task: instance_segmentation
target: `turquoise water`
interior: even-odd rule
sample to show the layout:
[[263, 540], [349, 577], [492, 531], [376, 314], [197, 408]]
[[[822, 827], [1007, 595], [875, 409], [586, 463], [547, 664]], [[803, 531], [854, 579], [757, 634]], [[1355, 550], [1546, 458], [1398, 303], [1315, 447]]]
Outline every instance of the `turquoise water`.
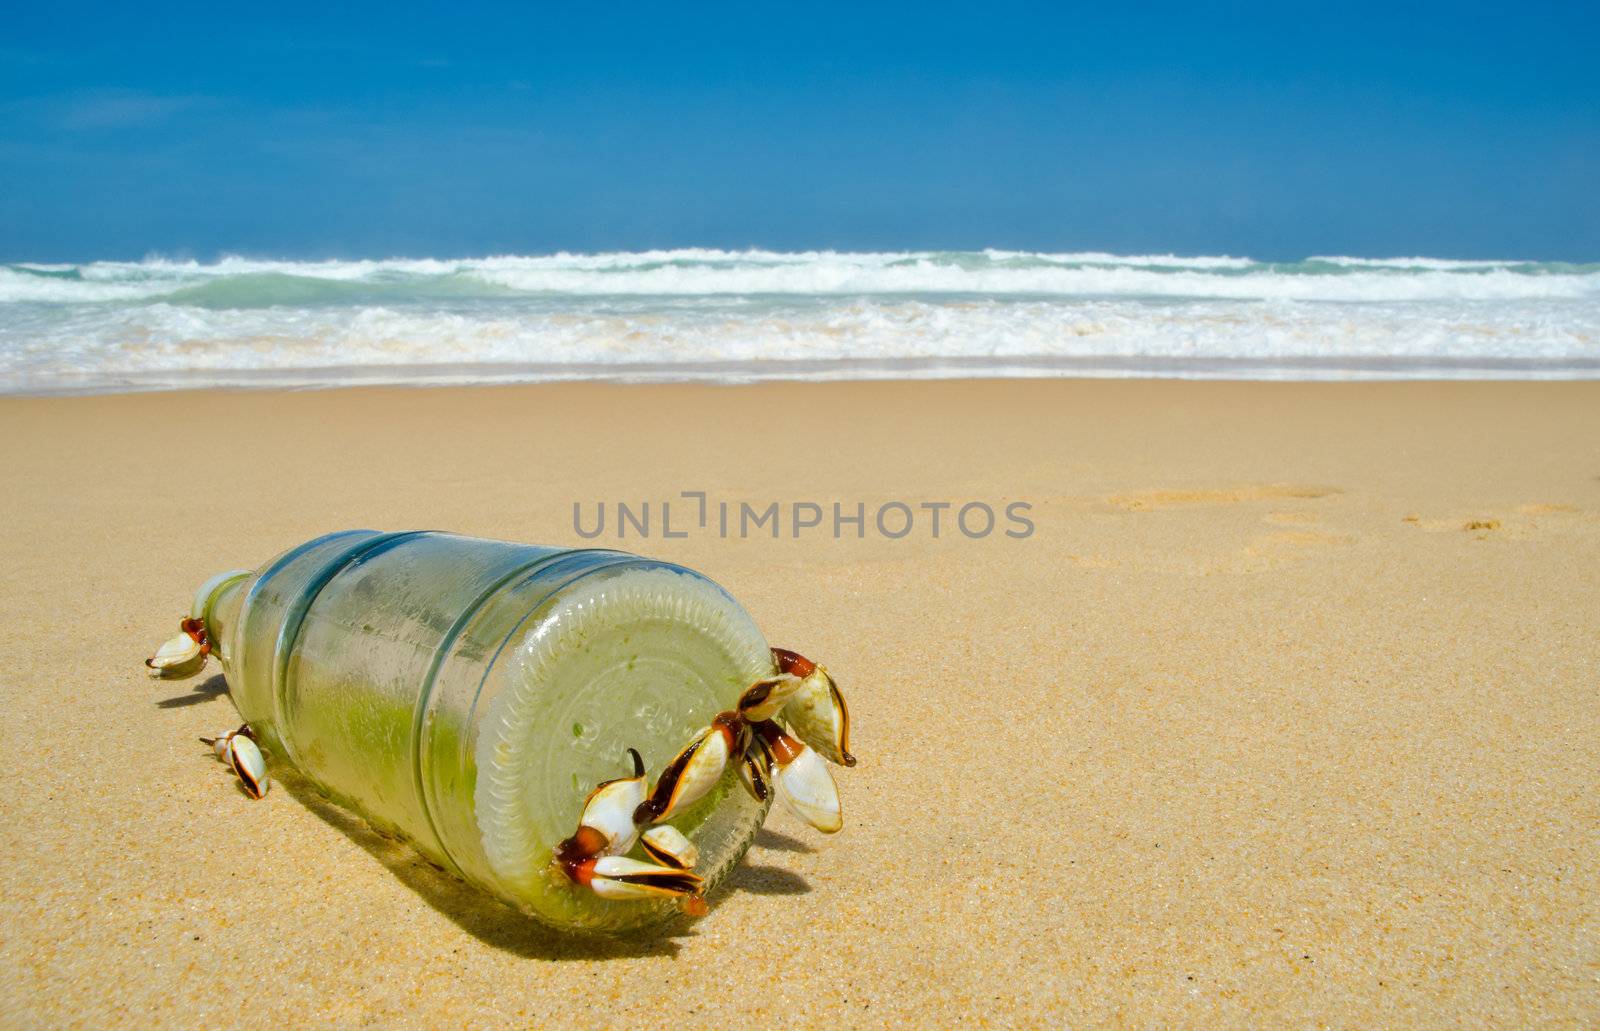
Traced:
[[0, 392], [111, 391], [214, 384], [323, 386], [362, 382], [482, 382], [584, 378], [722, 380], [978, 375], [1148, 375], [1325, 378], [1448, 376], [1574, 377], [1600, 375], [1600, 264], [1321, 257], [1275, 263], [1239, 258], [1000, 252], [794, 253], [683, 251], [410, 260], [295, 262], [231, 258], [211, 263], [162, 261], [0, 265]]

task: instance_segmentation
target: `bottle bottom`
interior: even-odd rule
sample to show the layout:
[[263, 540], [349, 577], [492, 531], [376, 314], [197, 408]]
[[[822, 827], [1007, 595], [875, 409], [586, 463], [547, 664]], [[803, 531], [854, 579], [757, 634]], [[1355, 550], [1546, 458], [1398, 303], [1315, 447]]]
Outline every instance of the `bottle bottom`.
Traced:
[[[583, 577], [555, 593], [507, 646], [508, 675], [504, 689], [488, 701], [476, 747], [475, 811], [485, 858], [503, 895], [542, 921], [567, 929], [618, 932], [664, 922], [679, 912], [673, 900], [624, 901], [603, 899], [567, 880], [550, 862], [557, 843], [574, 832], [586, 798], [599, 783], [631, 774], [628, 748], [638, 749], [652, 778], [719, 712], [731, 708], [749, 683], [772, 672], [770, 649], [752, 620], [732, 598], [705, 578], [674, 566], [653, 564], [606, 569]], [[701, 856], [696, 868], [710, 893], [739, 861], [763, 822], [768, 807], [749, 797], [730, 767], [715, 790], [670, 822], [694, 842]]]

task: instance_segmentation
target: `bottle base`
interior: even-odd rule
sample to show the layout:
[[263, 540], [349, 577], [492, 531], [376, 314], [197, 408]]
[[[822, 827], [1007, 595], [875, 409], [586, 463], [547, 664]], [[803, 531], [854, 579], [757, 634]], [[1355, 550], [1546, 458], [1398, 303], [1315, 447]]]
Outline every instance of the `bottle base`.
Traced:
[[[772, 658], [764, 638], [744, 610], [715, 584], [689, 571], [657, 562], [598, 570], [557, 590], [506, 644], [504, 688], [488, 700], [476, 749], [475, 809], [484, 855], [503, 896], [531, 915], [562, 928], [615, 933], [668, 921], [680, 912], [674, 900], [623, 901], [603, 899], [567, 880], [551, 863], [555, 844], [575, 831], [585, 800], [598, 783], [630, 774], [629, 748], [638, 749], [652, 777], [721, 711], [732, 708], [748, 683], [772, 673]], [[744, 792], [731, 768], [710, 794], [670, 822], [697, 845], [706, 890], [711, 892], [739, 861], [765, 819], [767, 807]]]

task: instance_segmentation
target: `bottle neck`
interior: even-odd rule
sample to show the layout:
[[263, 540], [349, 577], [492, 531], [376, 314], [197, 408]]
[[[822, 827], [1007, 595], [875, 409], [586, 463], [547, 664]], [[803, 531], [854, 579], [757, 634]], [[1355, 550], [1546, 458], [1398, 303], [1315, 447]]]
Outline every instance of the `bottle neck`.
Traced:
[[191, 611], [191, 617], [204, 621], [213, 654], [226, 665], [229, 639], [246, 592], [256, 574], [253, 570], [239, 569], [217, 574], [206, 581], [197, 589]]

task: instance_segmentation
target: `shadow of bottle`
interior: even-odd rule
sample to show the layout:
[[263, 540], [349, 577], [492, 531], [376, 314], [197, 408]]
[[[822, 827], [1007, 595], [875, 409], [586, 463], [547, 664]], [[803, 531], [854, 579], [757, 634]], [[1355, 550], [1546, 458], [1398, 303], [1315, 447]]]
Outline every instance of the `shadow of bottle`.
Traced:
[[[626, 937], [602, 937], [563, 933], [517, 911], [424, 858], [404, 840], [376, 830], [362, 818], [329, 799], [300, 774], [275, 761], [270, 769], [278, 785], [324, 822], [335, 828], [373, 857], [432, 908], [487, 945], [526, 958], [550, 960], [599, 960], [656, 956], [675, 957], [680, 949], [678, 938], [694, 935], [694, 922], [685, 918]], [[745, 891], [760, 895], [798, 895], [812, 890], [802, 876], [778, 867], [750, 865], [744, 860], [707, 900], [715, 910], [719, 897], [730, 891]], [[763, 829], [754, 843], [767, 848], [789, 851], [813, 851], [798, 840]]]
[[204, 703], [224, 696], [227, 692], [227, 685], [224, 676], [218, 673], [197, 684], [190, 692], [160, 700], [155, 703], [158, 708], [167, 709], [181, 708]]
[[[554, 960], [627, 958], [677, 954], [680, 947], [675, 939], [693, 934], [693, 922], [685, 918], [631, 937], [599, 937], [564, 933], [541, 924], [431, 863], [402, 839], [381, 832], [319, 791], [311, 782], [281, 762], [271, 762], [270, 773], [279, 786], [308, 810], [375, 858], [428, 905], [487, 945], [527, 958]], [[728, 892], [743, 891], [758, 895], [798, 895], [812, 890], [803, 877], [780, 867], [752, 864], [746, 858], [707, 900], [714, 909]], [[223, 697], [228, 692], [225, 678], [218, 673], [202, 681], [189, 692], [157, 701], [155, 705], [166, 710], [196, 705]], [[797, 839], [763, 827], [752, 842], [756, 849], [810, 854], [815, 849]]]

